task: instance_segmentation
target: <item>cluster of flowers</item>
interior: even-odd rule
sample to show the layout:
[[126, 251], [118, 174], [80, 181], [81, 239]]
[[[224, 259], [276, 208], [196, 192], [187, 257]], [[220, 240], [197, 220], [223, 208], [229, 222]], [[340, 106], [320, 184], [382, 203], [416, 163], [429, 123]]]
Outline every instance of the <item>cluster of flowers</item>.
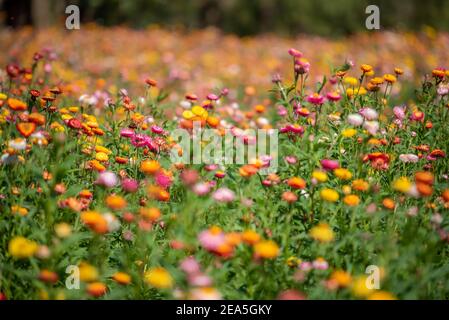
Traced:
[[[416, 103], [398, 104], [399, 78], [411, 77], [403, 68], [391, 67], [391, 72], [365, 64], [348, 63], [333, 70], [315, 86], [306, 84], [314, 67], [314, 59], [296, 49], [289, 49], [293, 79], [287, 85], [278, 74], [272, 78], [272, 98], [258, 94], [255, 88], [187, 91], [184, 86], [170, 88], [173, 82], [157, 81], [143, 74], [145, 80], [136, 82], [144, 89], [140, 97], [127, 90], [107, 87], [105, 81], [98, 81], [94, 93], [86, 89], [81, 95], [75, 88], [79, 83], [70, 73], [75, 70], [59, 64], [54, 51], [46, 49], [35, 54], [30, 69], [11, 62], [4, 70], [0, 93], [1, 173], [0, 201], [1, 205], [0, 232], [4, 236], [0, 246], [0, 298], [82, 298], [86, 297], [151, 298], [167, 297], [205, 299], [234, 298], [263, 298], [298, 299], [323, 297], [385, 299], [404, 297], [411, 291], [417, 297], [437, 297], [447, 295], [448, 289], [441, 285], [448, 273], [439, 266], [446, 264], [449, 239], [446, 213], [449, 206], [448, 153], [447, 138], [449, 69], [435, 68], [417, 91]], [[277, 171], [264, 176], [261, 169], [270, 167], [271, 157], [261, 157], [244, 164], [191, 164], [171, 162], [170, 151], [185, 152], [172, 137], [173, 130], [183, 128], [193, 135], [194, 122], [222, 134], [227, 128], [247, 144], [256, 143], [255, 137], [245, 135], [245, 129], [279, 129], [279, 158], [283, 160]], [[64, 273], [68, 263], [77, 266], [83, 290], [73, 291], [64, 287]], [[382, 290], [366, 287], [365, 267], [373, 264], [380, 265]], [[51, 66], [65, 72], [64, 83], [51, 85], [56, 77]], [[438, 274], [436, 281], [425, 282], [426, 291], [419, 271]], [[407, 286], [397, 286], [405, 271], [411, 279]], [[82, 72], [91, 71], [84, 58], [76, 57], [82, 61]], [[166, 53], [162, 58], [172, 63], [174, 58]], [[163, 89], [173, 90], [168, 96]]]

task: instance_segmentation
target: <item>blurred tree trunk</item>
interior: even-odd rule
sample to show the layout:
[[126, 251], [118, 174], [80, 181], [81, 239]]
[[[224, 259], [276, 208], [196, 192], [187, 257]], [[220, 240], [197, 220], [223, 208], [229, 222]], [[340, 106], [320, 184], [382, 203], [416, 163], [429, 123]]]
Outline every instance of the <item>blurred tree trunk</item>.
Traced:
[[33, 24], [36, 28], [42, 28], [47, 27], [52, 23], [51, 5], [49, 0], [32, 0], [31, 7], [32, 14]]

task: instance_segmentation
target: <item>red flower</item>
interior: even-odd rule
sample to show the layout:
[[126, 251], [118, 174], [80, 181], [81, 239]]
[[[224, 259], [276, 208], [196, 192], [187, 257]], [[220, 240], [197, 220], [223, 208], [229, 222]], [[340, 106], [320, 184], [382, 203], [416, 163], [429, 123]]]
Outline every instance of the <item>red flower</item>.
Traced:
[[20, 73], [20, 69], [18, 65], [16, 64], [8, 64], [6, 68], [6, 71], [9, 77], [12, 78], [16, 78]]
[[82, 124], [78, 119], [74, 118], [73, 118], [69, 120], [68, 120], [67, 124], [70, 128], [77, 129], [77, 130], [82, 128]]

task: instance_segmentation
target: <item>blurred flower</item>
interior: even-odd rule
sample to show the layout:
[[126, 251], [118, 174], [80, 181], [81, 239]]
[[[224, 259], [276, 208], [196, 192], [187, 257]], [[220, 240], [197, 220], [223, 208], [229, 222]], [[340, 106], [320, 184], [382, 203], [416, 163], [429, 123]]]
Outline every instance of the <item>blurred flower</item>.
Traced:
[[372, 120], [376, 120], [378, 117], [378, 113], [374, 109], [367, 107], [360, 109], [359, 112], [365, 119], [370, 121]]
[[305, 300], [306, 298], [305, 294], [297, 290], [293, 289], [291, 289], [283, 291], [278, 295], [277, 299], [280, 300]]
[[325, 99], [324, 97], [317, 93], [314, 93], [306, 97], [307, 102], [311, 103], [317, 106], [322, 105], [324, 103]]
[[363, 117], [361, 115], [357, 114], [350, 114], [349, 116], [348, 114], [347, 120], [350, 125], [357, 126], [361, 126], [363, 123]]
[[190, 298], [194, 300], [220, 300], [223, 298], [222, 297], [220, 293], [217, 289], [210, 287], [203, 287], [201, 288], [195, 288], [190, 291]]
[[343, 200], [346, 205], [351, 206], [357, 206], [360, 202], [360, 198], [356, 195], [352, 195], [346, 195]]
[[99, 276], [97, 268], [84, 261], [79, 264], [79, 271], [80, 281], [87, 282], [92, 282], [97, 280]]
[[21, 236], [16, 236], [9, 241], [8, 247], [8, 251], [11, 256], [17, 259], [23, 259], [31, 257], [37, 252], [38, 248], [38, 244], [34, 241], [25, 238]]
[[344, 288], [350, 286], [352, 282], [352, 279], [351, 274], [343, 270], [337, 270], [333, 272], [330, 277], [331, 280], [336, 282], [339, 287], [343, 287]]
[[129, 193], [133, 193], [137, 191], [139, 187], [139, 185], [137, 181], [133, 179], [129, 178], [126, 178], [122, 180], [121, 185], [124, 191]]
[[131, 283], [131, 276], [128, 274], [124, 272], [117, 272], [113, 274], [112, 279], [118, 283], [122, 285], [126, 285], [130, 283]]
[[203, 182], [195, 184], [193, 188], [193, 192], [200, 196], [202, 196], [208, 194], [210, 190], [210, 184], [208, 183]]
[[309, 235], [315, 240], [326, 243], [334, 240], [334, 233], [330, 227], [327, 223], [319, 223], [319, 224], [311, 228], [309, 232]]
[[320, 190], [320, 195], [323, 200], [330, 202], [335, 202], [339, 200], [339, 194], [335, 190], [327, 188]]
[[200, 272], [201, 270], [200, 266], [197, 260], [192, 256], [190, 256], [181, 261], [180, 266], [181, 270], [188, 274], [195, 274]]
[[334, 160], [327, 159], [323, 159], [322, 161], [321, 159], [321, 165], [324, 170], [328, 170], [330, 171], [339, 168], [339, 164], [338, 161]]
[[104, 295], [105, 293], [106, 295], [107, 288], [105, 284], [101, 282], [92, 282], [94, 283], [89, 283], [87, 286], [87, 291], [91, 296], [95, 297], [99, 297]]
[[55, 225], [55, 227], [54, 227], [56, 235], [60, 238], [64, 238], [69, 237], [72, 233], [72, 227], [67, 223], [63, 222]]
[[294, 189], [303, 189], [306, 187], [306, 183], [305, 180], [299, 177], [291, 177], [287, 182], [288, 185]]
[[375, 291], [369, 295], [367, 299], [370, 300], [396, 300], [395, 296], [392, 294], [388, 292], [384, 291]]
[[160, 267], [155, 267], [145, 272], [144, 277], [145, 282], [151, 286], [152, 286], [158, 289], [168, 289], [172, 287], [173, 285], [173, 279], [169, 272], [164, 268]]
[[399, 160], [400, 160], [405, 163], [412, 162], [410, 163], [415, 163], [419, 161], [419, 157], [417, 155], [411, 154], [403, 154], [399, 155]]
[[264, 241], [257, 242], [254, 246], [254, 253], [255, 257], [259, 258], [268, 259], [272, 259], [276, 258], [279, 254], [279, 248], [277, 244], [274, 241], [270, 240], [262, 240]]
[[225, 203], [233, 201], [235, 199], [235, 195], [233, 191], [227, 188], [223, 188], [220, 188], [215, 191], [212, 196], [216, 201]]
[[104, 186], [108, 188], [111, 188], [117, 185], [118, 183], [118, 179], [116, 175], [116, 174], [110, 171], [102, 171], [104, 172], [99, 173], [96, 183], [100, 185]]

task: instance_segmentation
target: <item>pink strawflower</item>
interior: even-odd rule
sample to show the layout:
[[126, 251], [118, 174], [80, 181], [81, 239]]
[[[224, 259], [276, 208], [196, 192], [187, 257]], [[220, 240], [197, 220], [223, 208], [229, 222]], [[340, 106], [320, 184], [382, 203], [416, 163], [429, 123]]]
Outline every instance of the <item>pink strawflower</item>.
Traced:
[[180, 266], [181, 270], [188, 274], [195, 274], [200, 272], [201, 270], [200, 265], [196, 259], [192, 256], [186, 258], [181, 261]]
[[180, 175], [181, 180], [185, 185], [189, 185], [187, 186], [193, 185], [198, 181], [199, 175], [197, 171], [193, 169], [186, 169], [182, 171]]
[[220, 97], [215, 94], [211, 93], [207, 95], [207, 99], [213, 101], [215, 101], [219, 99], [219, 98]]
[[417, 155], [411, 154], [401, 154], [399, 157], [400, 160], [405, 163], [412, 162], [410, 163], [415, 163], [419, 161], [419, 157]]
[[440, 85], [437, 90], [438, 95], [443, 96], [447, 95], [449, 92], [449, 86], [447, 85]]
[[299, 58], [303, 56], [303, 53], [296, 49], [292, 48], [291, 47], [288, 51], [289, 55], [293, 56], [291, 57]]
[[308, 261], [303, 261], [305, 262], [301, 262], [299, 266], [299, 269], [303, 271], [310, 271], [313, 267], [312, 263]]
[[134, 146], [139, 148], [147, 146], [149, 142], [151, 142], [152, 139], [148, 136], [144, 134], [136, 134], [131, 137], [131, 142], [133, 145]]
[[326, 94], [326, 98], [330, 101], [334, 102], [338, 102], [341, 98], [341, 95], [337, 92], [329, 92]]
[[292, 164], [296, 164], [297, 160], [298, 159], [294, 156], [287, 156], [283, 159], [285, 159], [287, 163]]
[[403, 107], [396, 106], [393, 108], [393, 112], [396, 118], [400, 120], [403, 120], [405, 117], [405, 108]]
[[196, 273], [198, 274], [192, 274], [187, 277], [187, 279], [188, 283], [192, 286], [199, 287], [208, 287], [212, 285], [212, 279], [208, 276], [204, 274], [200, 273]]
[[96, 181], [97, 184], [104, 186], [108, 188], [111, 188], [117, 185], [118, 181], [116, 174], [110, 171], [104, 171], [100, 173]]
[[218, 169], [218, 165], [216, 164], [209, 164], [207, 165], [203, 168], [207, 171], [214, 171]]
[[363, 127], [372, 135], [376, 135], [376, 134], [379, 129], [379, 122], [375, 121], [366, 121]]
[[172, 178], [168, 175], [167, 175], [162, 171], [158, 171], [155, 176], [155, 181], [157, 185], [165, 189], [166, 189], [170, 186], [172, 182]]
[[305, 74], [309, 72], [310, 70], [310, 64], [306, 59], [300, 58], [299, 59], [295, 59], [295, 61], [294, 70], [299, 74]]
[[367, 107], [360, 109], [359, 112], [366, 120], [375, 120], [378, 118], [378, 114], [377, 111], [371, 108]]
[[139, 186], [138, 182], [134, 179], [128, 178], [124, 178], [126, 179], [123, 179], [121, 184], [124, 191], [131, 193], [133, 193], [137, 191], [139, 187]]
[[215, 191], [212, 196], [216, 201], [225, 203], [233, 201], [235, 199], [235, 195], [233, 191], [227, 188], [223, 187], [224, 188], [220, 188]]
[[195, 184], [193, 188], [193, 192], [199, 196], [202, 196], [208, 194], [210, 191], [210, 184], [208, 183], [203, 182]]
[[151, 127], [151, 131], [156, 134], [162, 134], [164, 131], [164, 129], [158, 126], [154, 125]]
[[339, 164], [340, 163], [336, 160], [327, 159], [323, 159], [322, 161], [321, 159], [321, 165], [324, 170], [328, 170], [331, 171], [340, 167]]
[[120, 130], [120, 136], [123, 137], [130, 138], [134, 136], [135, 134], [134, 130], [127, 128]]
[[325, 260], [321, 258], [317, 258], [319, 259], [315, 259], [312, 264], [314, 268], [314, 269], [321, 270], [327, 270], [329, 266], [328, 262]]
[[277, 110], [278, 115], [283, 117], [287, 115], [288, 113], [287, 109], [283, 106], [279, 106], [278, 105]]
[[349, 114], [347, 120], [350, 125], [356, 126], [360, 126], [364, 123], [362, 122], [364, 121], [362, 116], [358, 114]]
[[306, 97], [307, 102], [311, 103], [317, 106], [322, 105], [324, 102], [325, 98], [321, 95], [317, 93], [313, 93]]
[[217, 231], [208, 229], [203, 231], [199, 233], [198, 239], [202, 247], [209, 251], [215, 251], [219, 249], [222, 245], [226, 243], [226, 240], [225, 235], [222, 231], [218, 232]]

